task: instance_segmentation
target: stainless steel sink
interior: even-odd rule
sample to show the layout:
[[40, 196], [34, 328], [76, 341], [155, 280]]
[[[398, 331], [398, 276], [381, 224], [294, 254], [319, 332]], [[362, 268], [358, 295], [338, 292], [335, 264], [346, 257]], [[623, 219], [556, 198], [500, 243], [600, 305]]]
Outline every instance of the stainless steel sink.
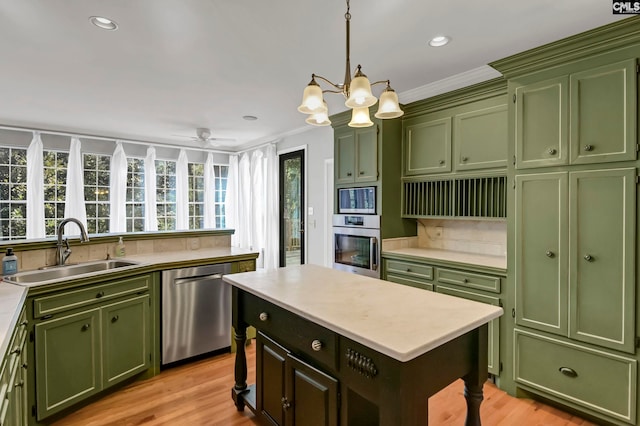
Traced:
[[2, 279], [7, 282], [19, 284], [34, 284], [70, 278], [74, 278], [81, 275], [112, 270], [125, 267], [138, 265], [137, 262], [122, 260], [105, 260], [99, 261], [68, 265], [41, 270], [24, 272], [9, 276], [6, 276]]

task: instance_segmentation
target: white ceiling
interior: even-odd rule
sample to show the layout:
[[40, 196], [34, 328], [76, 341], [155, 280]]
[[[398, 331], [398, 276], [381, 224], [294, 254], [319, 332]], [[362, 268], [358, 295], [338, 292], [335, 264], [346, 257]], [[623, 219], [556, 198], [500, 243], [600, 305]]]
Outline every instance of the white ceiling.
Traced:
[[[211, 127], [213, 136], [237, 139], [221, 148], [240, 149], [305, 130], [305, 116], [296, 111], [303, 91], [313, 72], [340, 84], [345, 75], [345, 0], [41, 0], [1, 0], [0, 5], [0, 124], [191, 146], [200, 144], [189, 140], [197, 127]], [[360, 63], [371, 81], [390, 79], [403, 104], [423, 98], [443, 87], [451, 88], [498, 75], [486, 63], [629, 16], [612, 14], [611, 2], [604, 0], [537, 0], [533, 1], [475, 0], [351, 0], [351, 71]], [[120, 24], [117, 31], [102, 31], [88, 22], [91, 15], [107, 16]], [[428, 39], [443, 33], [453, 38], [448, 47], [429, 48]], [[326, 94], [331, 114], [344, 110], [344, 99], [339, 95]], [[256, 115], [257, 121], [242, 120], [244, 115]]]

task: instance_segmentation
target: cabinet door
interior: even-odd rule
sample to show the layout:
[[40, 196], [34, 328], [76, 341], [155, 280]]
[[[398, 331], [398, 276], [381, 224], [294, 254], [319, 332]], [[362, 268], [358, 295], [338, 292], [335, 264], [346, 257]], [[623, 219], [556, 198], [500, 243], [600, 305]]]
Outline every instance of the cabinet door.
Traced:
[[454, 119], [454, 147], [455, 151], [454, 160], [456, 170], [466, 170], [492, 168], [507, 168], [507, 140], [508, 128], [507, 105], [501, 105], [496, 106], [456, 115]]
[[519, 86], [515, 88], [516, 102], [515, 124], [516, 152], [516, 169], [568, 164], [568, 111], [569, 87], [567, 75], [553, 79]]
[[515, 242], [515, 264], [516, 324], [562, 335], [567, 335], [567, 297], [568, 231], [567, 227], [568, 207], [567, 195], [568, 181], [568, 174], [564, 172], [516, 176]]
[[637, 85], [636, 60], [632, 59], [570, 75], [571, 99], [571, 162], [577, 164], [636, 160], [636, 120]]
[[356, 141], [356, 167], [357, 173], [355, 177], [355, 182], [367, 182], [376, 181], [378, 177], [377, 136], [377, 126], [372, 126], [372, 127], [361, 129], [357, 129], [355, 133]]
[[105, 388], [145, 370], [150, 366], [150, 343], [149, 294], [127, 300], [102, 307], [103, 341], [103, 384]]
[[336, 172], [335, 179], [335, 183], [350, 183], [354, 182], [355, 176], [355, 131], [349, 128], [335, 130], [335, 168]]
[[442, 173], [451, 171], [451, 117], [447, 117], [439, 119], [432, 119], [427, 116], [408, 122], [404, 127], [403, 151], [404, 161], [404, 176], [410, 176], [434, 173]]
[[[499, 350], [500, 334], [499, 317], [488, 323], [488, 372], [495, 375], [500, 375], [500, 355]], [[496, 306], [501, 306], [500, 299], [492, 296], [488, 296], [483, 294], [462, 289], [452, 286], [439, 284], [435, 287], [437, 292], [467, 299]]]
[[37, 418], [40, 420], [73, 404], [101, 390], [100, 361], [100, 310], [97, 308], [35, 324], [36, 381]]
[[287, 401], [293, 401], [287, 412], [287, 426], [338, 426], [338, 383], [336, 379], [316, 369], [288, 354], [287, 361]]
[[270, 339], [259, 331], [257, 336], [256, 359], [256, 410], [259, 416], [270, 424], [281, 426], [285, 426], [285, 410], [283, 406], [283, 400], [285, 397], [285, 372], [287, 356], [288, 351]]
[[635, 168], [575, 172], [570, 174], [570, 231], [571, 238], [570, 283], [570, 338], [632, 353], [635, 349], [635, 287], [636, 195]]

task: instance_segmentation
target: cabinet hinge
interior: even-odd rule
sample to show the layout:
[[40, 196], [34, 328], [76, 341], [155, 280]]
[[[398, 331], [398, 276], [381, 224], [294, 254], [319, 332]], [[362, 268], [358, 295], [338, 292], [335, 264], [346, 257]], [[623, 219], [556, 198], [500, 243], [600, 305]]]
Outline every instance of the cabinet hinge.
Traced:
[[640, 144], [636, 144], [636, 152], [640, 152]]
[[499, 372], [502, 372], [503, 370], [503, 362], [499, 362]]
[[514, 189], [516, 189], [516, 184], [515, 180], [513, 180], [512, 187]]
[[636, 348], [640, 348], [640, 337], [636, 336], [635, 343]]
[[516, 313], [515, 308], [512, 308], [511, 314], [512, 316], [512, 318], [515, 318], [516, 317]]
[[512, 162], [515, 167], [516, 161], [516, 157], [514, 154]]
[[29, 340], [30, 342], [34, 342], [34, 332], [32, 331], [30, 331], [29, 336]]
[[152, 355], [153, 354], [149, 353], [149, 360], [151, 363], [152, 359]]
[[513, 97], [513, 103], [516, 103], [516, 95], [514, 92]]
[[636, 176], [636, 180], [635, 178], [636, 184], [640, 183], [640, 176]]
[[638, 64], [636, 64], [636, 73], [640, 73], [640, 65]]
[[32, 417], [35, 417], [36, 415], [36, 408], [35, 404], [33, 405], [32, 405], [31, 409], [31, 413]]

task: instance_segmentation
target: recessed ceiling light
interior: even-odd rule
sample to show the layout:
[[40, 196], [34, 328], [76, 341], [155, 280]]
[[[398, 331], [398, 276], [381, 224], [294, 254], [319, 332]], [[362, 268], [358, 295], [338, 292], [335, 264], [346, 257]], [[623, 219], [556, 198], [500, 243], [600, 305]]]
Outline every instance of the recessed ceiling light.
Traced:
[[90, 18], [90, 22], [101, 29], [110, 30], [112, 31], [117, 29], [118, 27], [117, 23], [107, 18], [102, 17], [98, 16], [91, 16]]
[[451, 41], [451, 38], [447, 36], [441, 35], [442, 36], [437, 36], [433, 38], [429, 41], [429, 45], [433, 47], [438, 47], [443, 46], [447, 44]]
[[242, 117], [245, 120], [250, 121], [254, 121], [258, 119], [256, 116], [248, 115], [246, 115]]

